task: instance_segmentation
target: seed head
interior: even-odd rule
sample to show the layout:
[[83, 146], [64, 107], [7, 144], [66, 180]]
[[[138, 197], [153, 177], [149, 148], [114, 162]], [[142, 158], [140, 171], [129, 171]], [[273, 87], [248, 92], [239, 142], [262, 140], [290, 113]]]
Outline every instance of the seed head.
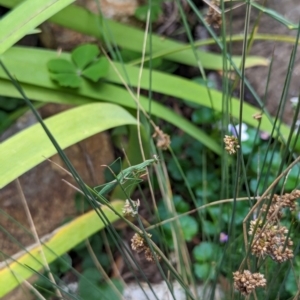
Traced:
[[161, 149], [163, 150], [167, 150], [169, 147], [171, 143], [170, 136], [162, 131], [159, 127], [156, 127], [155, 130], [154, 134], [151, 136], [154, 138], [156, 138], [156, 146]]
[[123, 209], [123, 211], [122, 211], [124, 216], [130, 216], [135, 217], [138, 213], [138, 207], [140, 206], [140, 202], [139, 199], [136, 201], [126, 199]]
[[219, 12], [218, 8], [220, 5], [220, 1], [218, 0], [212, 0], [211, 2], [211, 6], [209, 6], [207, 14], [205, 20], [207, 23], [215, 28], [219, 28], [220, 27], [222, 23], [222, 19], [220, 11]]
[[[131, 240], [132, 244], [131, 245], [132, 249], [138, 253], [144, 252], [145, 257], [147, 261], [151, 261], [151, 262], [155, 261], [155, 256], [157, 260], [160, 260], [161, 257], [153, 250], [152, 252], [147, 243], [147, 242], [143, 236], [143, 233], [135, 233]], [[147, 234], [149, 239], [150, 237], [151, 239], [151, 234]]]
[[225, 135], [224, 141], [225, 145], [225, 150], [231, 155], [236, 153], [236, 152], [240, 147], [238, 143], [238, 141], [237, 137], [233, 136], [229, 136]]
[[238, 271], [233, 273], [234, 284], [234, 288], [239, 291], [245, 296], [247, 296], [253, 292], [257, 287], [264, 287], [266, 284], [266, 279], [265, 279], [263, 274], [257, 273], [253, 273], [253, 275], [250, 271], [246, 270], [245, 269], [242, 273]]

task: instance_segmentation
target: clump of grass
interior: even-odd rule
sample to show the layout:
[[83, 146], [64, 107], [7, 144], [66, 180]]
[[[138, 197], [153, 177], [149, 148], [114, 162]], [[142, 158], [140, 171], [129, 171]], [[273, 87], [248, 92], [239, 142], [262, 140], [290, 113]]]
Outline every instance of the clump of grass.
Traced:
[[[273, 197], [268, 196], [260, 199], [259, 202], [264, 202], [261, 206], [260, 212], [256, 218], [250, 221], [250, 224], [248, 234], [251, 239], [249, 243], [250, 250], [253, 255], [259, 259], [259, 264], [255, 267], [261, 266], [263, 261], [269, 257], [277, 263], [283, 263], [294, 258], [293, 247], [294, 243], [289, 235], [290, 233], [286, 226], [281, 224], [281, 220], [283, 216], [283, 210], [288, 208], [291, 212], [296, 210], [296, 201], [300, 196], [300, 190], [295, 190], [290, 193], [286, 193], [282, 195], [273, 194]], [[254, 292], [257, 287], [264, 287], [267, 285], [267, 281], [262, 273], [252, 273], [248, 270], [241, 271], [243, 264], [246, 260], [244, 260], [240, 267], [240, 270], [233, 273], [234, 287], [236, 290], [240, 291], [242, 295], [247, 296]], [[248, 267], [251, 265], [248, 259]], [[257, 210], [253, 211], [257, 214]], [[248, 240], [246, 236], [244, 240]]]

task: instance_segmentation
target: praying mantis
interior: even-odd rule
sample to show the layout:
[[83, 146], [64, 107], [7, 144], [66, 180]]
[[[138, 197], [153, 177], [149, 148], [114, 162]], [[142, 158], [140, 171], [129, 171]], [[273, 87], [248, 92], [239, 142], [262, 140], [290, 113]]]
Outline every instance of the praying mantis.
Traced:
[[138, 179], [143, 175], [146, 173], [146, 168], [150, 166], [155, 163], [158, 163], [159, 159], [155, 154], [152, 159], [145, 160], [145, 161], [139, 164], [131, 166], [123, 170], [117, 175], [115, 180], [112, 181], [107, 183], [100, 191], [97, 191], [100, 186], [94, 188], [98, 196], [103, 196], [110, 192], [112, 190], [119, 184], [123, 185], [123, 184], [129, 180], [134, 180]]

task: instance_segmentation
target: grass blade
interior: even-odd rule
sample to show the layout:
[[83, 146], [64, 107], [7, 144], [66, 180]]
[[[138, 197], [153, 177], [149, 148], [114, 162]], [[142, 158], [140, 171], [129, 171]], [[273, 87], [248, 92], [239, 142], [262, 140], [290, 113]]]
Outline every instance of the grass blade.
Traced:
[[23, 2], [9, 13], [2, 18], [0, 22], [0, 55], [12, 46], [18, 41], [26, 35], [32, 32], [36, 27], [67, 6], [76, 0], [29, 0]]
[[[93, 210], [79, 217], [54, 231], [49, 238], [49, 234], [42, 242], [44, 242], [42, 247], [48, 263], [50, 263], [96, 232], [104, 228], [108, 225], [103, 223], [99, 218], [98, 214]], [[36, 271], [41, 269], [43, 265], [42, 259], [39, 253], [40, 251], [40, 247], [36, 245], [23, 254], [14, 261], [8, 264], [2, 263], [0, 266], [0, 277], [4, 279], [0, 281], [0, 297], [2, 297], [19, 285], [23, 280], [28, 278], [35, 274], [32, 269], [36, 270]], [[119, 217], [111, 210], [107, 207], [103, 207], [102, 210], [111, 223], [112, 222], [116, 221]], [[124, 205], [122, 201], [117, 201], [110, 204], [116, 209], [120, 214]]]
[[[45, 123], [54, 135], [62, 149], [97, 133], [114, 127], [126, 124], [136, 124], [136, 120], [126, 111], [122, 108], [113, 104], [99, 103], [93, 103], [72, 109], [47, 119]], [[3, 142], [0, 146], [1, 157], [0, 158], [1, 171], [0, 176], [0, 189], [44, 160], [45, 158], [53, 155], [57, 152], [40, 125], [36, 124]], [[14, 162], [12, 165], [12, 159]]]
[[[62, 26], [97, 38], [102, 39], [104, 34], [100, 22], [105, 21], [105, 25], [111, 33], [115, 42], [121, 47], [141, 53], [144, 37], [144, 31], [138, 29], [133, 27], [110, 20], [101, 20], [100, 17], [83, 8], [74, 5], [70, 5], [48, 20]], [[163, 56], [167, 59], [189, 65], [198, 66], [198, 62], [194, 55], [193, 51], [189, 45], [174, 41], [170, 39], [162, 39], [159, 35], [151, 34], [152, 52], [152, 57], [155, 57], [157, 52], [159, 56]], [[223, 60], [221, 55], [205, 52], [197, 49], [197, 54], [204, 68], [219, 70], [222, 70]], [[268, 64], [267, 59], [260, 57], [248, 57], [246, 63], [246, 67], [249, 67], [257, 65], [264, 65]], [[0, 4], [6, 7], [13, 8], [16, 4], [21, 2], [21, 0], [16, 0], [12, 1], [6, 0], [0, 0]], [[232, 59], [235, 64], [239, 65], [241, 61], [241, 58], [237, 56], [233, 56]], [[177, 48], [181, 48], [181, 52], [178, 52]], [[182, 49], [185, 45], [186, 49]]]

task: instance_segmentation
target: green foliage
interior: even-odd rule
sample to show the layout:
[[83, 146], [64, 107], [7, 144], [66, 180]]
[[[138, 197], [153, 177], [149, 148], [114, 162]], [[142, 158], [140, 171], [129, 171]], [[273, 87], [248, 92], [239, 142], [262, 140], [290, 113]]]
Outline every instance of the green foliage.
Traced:
[[[0, 54], [4, 53], [10, 46], [48, 18], [71, 29], [102, 39], [115, 60], [113, 69], [105, 57], [99, 57], [99, 49], [94, 45], [82, 45], [72, 51], [71, 55], [62, 53], [60, 58], [53, 59], [55, 52], [18, 48], [10, 49], [2, 57], [30, 97], [37, 100], [81, 105], [94, 101], [108, 101], [118, 105], [84, 105], [54, 119], [46, 121], [58, 142], [64, 148], [99, 131], [121, 125], [137, 124], [131, 114], [138, 106], [128, 91], [119, 85], [126, 83], [133, 89], [138, 88], [161, 95], [178, 99], [177, 108], [188, 107], [190, 112], [182, 117], [171, 110], [147, 97], [140, 96], [138, 100], [142, 108], [152, 113], [150, 118], [160, 118], [176, 127], [164, 124], [165, 130], [172, 133], [172, 147], [177, 160], [169, 154], [164, 156], [172, 183], [173, 203], [176, 216], [187, 212], [195, 207], [199, 208], [226, 197], [249, 197], [263, 193], [288, 164], [294, 148], [285, 152], [277, 141], [279, 137], [281, 143], [289, 133], [289, 127], [282, 125], [280, 137], [275, 134], [267, 142], [259, 138], [258, 123], [261, 130], [271, 134], [275, 121], [265, 112], [266, 117], [258, 122], [251, 117], [257, 109], [244, 103], [242, 121], [239, 100], [235, 98], [226, 99], [231, 83], [220, 93], [212, 83], [201, 78], [191, 80], [171, 74], [177, 67], [177, 63], [217, 70], [226, 65], [239, 73], [237, 66], [242, 65], [244, 61], [240, 56], [229, 59], [222, 47], [222, 55], [203, 52], [193, 45], [187, 45], [159, 37], [151, 32], [151, 47], [146, 47], [146, 60], [140, 77], [141, 50], [144, 39], [143, 31], [99, 17], [78, 7], [72, 6], [62, 9], [73, 1], [26, 1], [1, 20], [0, 27], [7, 29], [0, 34]], [[241, 225], [253, 203], [249, 201], [240, 201], [234, 198], [231, 203], [208, 207], [191, 215], [185, 215], [162, 226], [165, 244], [172, 250], [176, 248], [173, 240], [175, 224], [180, 231], [174, 233], [183, 237], [192, 253], [194, 273], [199, 280], [217, 280], [216, 267], [224, 257], [223, 271], [229, 278], [243, 251]], [[79, 281], [79, 294], [82, 299], [119, 299], [117, 289], [121, 291], [121, 282], [113, 280], [113, 287], [95, 267], [95, 257], [105, 270], [109, 272], [110, 262], [101, 238], [96, 234], [89, 239], [96, 257], [91, 256], [84, 242], [77, 244], [91, 234], [96, 222], [88, 218], [90, 230], [78, 237], [80, 231], [86, 224], [82, 222], [69, 238], [73, 248], [72, 253], [79, 257], [82, 271]], [[5, 185], [43, 160], [41, 153], [49, 157], [56, 150], [41, 137], [43, 132], [36, 125], [5, 142], [0, 147], [2, 153], [0, 187]], [[130, 185], [139, 181], [136, 177], [143, 175], [150, 164], [148, 154], [146, 162], [140, 163], [139, 145], [129, 143], [128, 152], [133, 166], [122, 166], [123, 174], [119, 169], [98, 194], [103, 196], [127, 181]], [[226, 122], [238, 123], [245, 122], [252, 126], [241, 133], [242, 146], [235, 158], [224, 155], [222, 136], [228, 132]], [[145, 22], [150, 8], [150, 22], [157, 21], [161, 12], [161, 0], [153, 0], [151, 6], [140, 6], [135, 13], [136, 18]], [[292, 190], [298, 186], [299, 169], [295, 167], [273, 190], [279, 192]], [[297, 293], [295, 273], [288, 272], [285, 283], [279, 283], [283, 276], [275, 276], [274, 282], [285, 288], [284, 295]], [[290, 28], [298, 27], [276, 12], [252, 2], [247, 7], [252, 6]], [[50, 266], [58, 282], [63, 273], [70, 271], [71, 261], [67, 255], [64, 262], [58, 260]], [[14, 97], [15, 93], [5, 73], [0, 71], [1, 94]], [[18, 108], [10, 99], [0, 114], [0, 120], [9, 120], [8, 114]], [[158, 205], [158, 215], [163, 220], [174, 217], [161, 200]], [[53, 286], [44, 278], [37, 286], [49, 296], [54, 294]], [[64, 239], [51, 244], [60, 256], [68, 250]], [[85, 212], [89, 207], [81, 196], [75, 198], [77, 212]], [[245, 60], [246, 67], [266, 63], [265, 58], [249, 57]], [[220, 233], [231, 232], [230, 243], [221, 246]], [[123, 63], [117, 62], [118, 47], [122, 47]], [[35, 158], [27, 151], [36, 141]], [[107, 218], [112, 221], [120, 217], [120, 206], [114, 215]], [[15, 6], [19, 1], [0, 1], [9, 6]], [[12, 278], [6, 273], [4, 282], [14, 282]], [[162, 185], [170, 183], [162, 177], [158, 179]], [[52, 262], [55, 258], [47, 252], [47, 259]], [[267, 264], [268, 270], [275, 271], [275, 266]], [[122, 147], [122, 139], [117, 137], [118, 145]], [[260, 261], [253, 261], [253, 266], [258, 267]], [[297, 216], [286, 211], [284, 216]], [[113, 197], [119, 198], [120, 193], [114, 192]], [[297, 272], [299, 267], [296, 260], [294, 268]], [[68, 126], [80, 129], [77, 133]], [[225, 42], [227, 36], [217, 38]], [[17, 151], [16, 156], [11, 156], [11, 151]], [[259, 291], [259, 300], [265, 295]], [[98, 125], [99, 118], [105, 126]], [[109, 247], [114, 249], [109, 238]], [[190, 278], [190, 274], [185, 274], [184, 278]], [[291, 229], [291, 236], [297, 236]], [[156, 240], [161, 241], [160, 237], [155, 236]], [[6, 287], [2, 285], [0, 293]], [[27, 278], [30, 272], [22, 277]], [[24, 264], [28, 264], [28, 256]], [[231, 110], [225, 109], [226, 104]]]
[[162, 0], [153, 0], [149, 3], [151, 3], [151, 5], [142, 5], [136, 8], [134, 16], [139, 20], [145, 22], [147, 21], [147, 17], [149, 10], [150, 12], [150, 22], [154, 22], [157, 21], [162, 12], [162, 7], [161, 9], [162, 4]]
[[[80, 297], [84, 300], [98, 300], [99, 298], [104, 299], [121, 299], [122, 291], [122, 284], [120, 280], [114, 279], [111, 280], [110, 284], [106, 283], [101, 283], [100, 277], [95, 276], [96, 272], [99, 275], [98, 269], [92, 268], [84, 271], [82, 276], [79, 282], [79, 293]], [[119, 293], [115, 292], [119, 290]], [[112, 288], [111, 284], [114, 286]]]
[[[99, 132], [119, 125], [130, 124], [136, 124], [136, 120], [126, 111], [120, 107], [105, 103], [94, 103], [79, 107], [74, 108], [62, 113], [47, 119], [45, 122], [57, 139], [63, 149], [81, 140]], [[56, 150], [39, 124], [36, 124], [32, 126], [8, 139], [0, 145], [0, 150], [2, 154], [0, 158], [0, 162], [2, 171], [0, 175], [0, 187], [4, 186], [45, 159], [56, 153]], [[34, 145], [35, 156], [32, 155], [32, 145]], [[10, 159], [14, 159], [15, 165], [11, 165]], [[100, 117], [103, 122], [98, 122]], [[15, 151], [12, 153], [11, 149]]]
[[[189, 243], [198, 232], [198, 224], [195, 218], [187, 215], [182, 217], [179, 219], [180, 227], [182, 231], [183, 237]], [[183, 213], [188, 211], [190, 206], [187, 202], [185, 202], [183, 198], [178, 195], [174, 195], [173, 199], [175, 207], [177, 213]], [[171, 249], [172, 247], [173, 249], [172, 228], [171, 223], [167, 223], [162, 226], [165, 236], [165, 241]], [[168, 218], [169, 214], [166, 209], [163, 201], [160, 201], [158, 205], [158, 212], [161, 219], [164, 220]]]
[[[3, 17], [0, 22], [0, 27], [6, 29], [0, 31], [0, 55], [2, 54], [22, 38], [29, 33], [31, 33], [33, 29], [64, 8], [75, 1], [73, 0], [64, 0], [58, 1], [54, 3], [50, 0], [33, 0], [29, 1], [24, 1], [14, 9], [8, 14]], [[17, 3], [22, 1], [18, 1], [8, 0], [8, 4], [13, 6], [19, 4]], [[5, 6], [5, 1], [1, 1], [0, 4]]]
[[[101, 234], [98, 232], [89, 238], [88, 242], [94, 254], [93, 258], [87, 247], [87, 241], [84, 241], [74, 247], [70, 253], [76, 260], [76, 265], [80, 260], [80, 267], [82, 270], [79, 279], [77, 291], [67, 291], [75, 296], [79, 294], [82, 299], [98, 299], [100, 294], [104, 299], [108, 298], [119, 299], [119, 295], [116, 295], [116, 291], [112, 288], [111, 283], [106, 282], [102, 274], [95, 266], [95, 258], [104, 270], [108, 273], [110, 270], [111, 265], [110, 258], [106, 252]], [[50, 270], [53, 275], [61, 284], [65, 285], [61, 279], [59, 279], [69, 274], [74, 273], [76, 279], [79, 275], [73, 272], [72, 268], [72, 262], [70, 255], [65, 254], [50, 264]], [[44, 276], [39, 278], [34, 284], [41, 294], [48, 299], [56, 293], [53, 285], [47, 278], [47, 272], [43, 272]], [[75, 198], [75, 205], [79, 213], [82, 213], [82, 203], [83, 205], [81, 194], [77, 194]], [[112, 279], [112, 282], [115, 286], [117, 290], [122, 291], [122, 286], [120, 281]], [[108, 235], [108, 245], [113, 252], [114, 250], [114, 244]], [[77, 266], [73, 265], [73, 269]]]
[[193, 250], [193, 256], [196, 262], [194, 265], [194, 271], [196, 276], [200, 279], [205, 280], [210, 279], [214, 279], [216, 275], [216, 271], [215, 266], [220, 258], [221, 253], [221, 249], [216, 244], [208, 242], [203, 242], [199, 244], [201, 245], [196, 246]]
[[19, 117], [26, 111], [26, 109], [22, 100], [20, 99], [4, 97], [0, 96], [0, 135], [1, 135], [3, 131], [7, 128]]
[[[72, 261], [71, 257], [67, 254], [65, 254], [53, 262], [49, 265], [49, 268], [52, 274], [54, 274], [54, 277], [59, 280], [60, 275], [61, 276], [71, 269], [72, 265]], [[45, 271], [41, 277], [34, 283], [34, 285], [39, 292], [47, 299], [50, 299], [55, 293], [55, 288], [51, 282], [49, 280], [47, 276], [48, 271]]]
[[101, 78], [105, 77], [108, 71], [109, 64], [107, 59], [103, 57], [97, 58], [100, 52], [97, 46], [89, 44], [85, 44], [77, 47], [72, 52], [71, 56], [72, 62], [65, 59], [59, 58], [50, 60], [47, 64], [51, 79], [57, 81], [60, 86], [64, 87], [79, 88], [82, 78], [83, 77], [93, 82], [97, 82]]
[[296, 295], [299, 291], [299, 287], [297, 283], [299, 280], [298, 275], [300, 271], [300, 261], [299, 257], [296, 257], [295, 261], [294, 259], [293, 267], [288, 269], [287, 278], [284, 286], [287, 292], [291, 294], [289, 295]]

